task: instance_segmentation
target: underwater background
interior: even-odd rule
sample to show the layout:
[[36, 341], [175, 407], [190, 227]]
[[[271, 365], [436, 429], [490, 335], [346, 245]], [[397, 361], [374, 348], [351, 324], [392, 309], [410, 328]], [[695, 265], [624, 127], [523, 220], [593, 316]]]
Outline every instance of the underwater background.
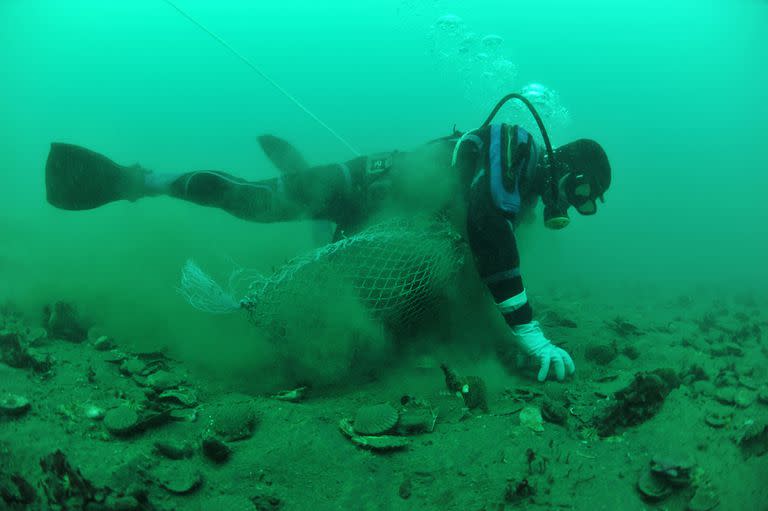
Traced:
[[[762, 142], [768, 111], [768, 42], [765, 28], [768, 4], [759, 0], [709, 1], [456, 2], [405, 0], [385, 2], [184, 2], [180, 5], [266, 72], [363, 153], [411, 148], [426, 140], [479, 125], [500, 95], [540, 82], [556, 96], [547, 120], [555, 146], [576, 137], [595, 138], [606, 148], [614, 170], [613, 184], [597, 217], [576, 219], [563, 233], [534, 228], [524, 243], [522, 256], [529, 288], [552, 282], [562, 286], [585, 285], [593, 292], [623, 290], [630, 296], [643, 290], [695, 284], [762, 289], [768, 280], [765, 220], [768, 155]], [[118, 327], [172, 335], [195, 318], [173, 291], [185, 258], [229, 257], [249, 268], [277, 263], [311, 245], [307, 226], [251, 225], [222, 213], [167, 199], [115, 204], [85, 214], [57, 211], [45, 203], [43, 169], [50, 141], [81, 144], [124, 164], [138, 163], [156, 170], [221, 169], [253, 180], [276, 173], [254, 142], [257, 134], [272, 133], [292, 141], [315, 165], [350, 159], [350, 151], [260, 77], [162, 1], [75, 2], [4, 0], [0, 5], [0, 122], [4, 248], [0, 260], [0, 296], [31, 306], [62, 293]], [[489, 48], [458, 49], [467, 34], [499, 36], [503, 41], [479, 65], [476, 56]], [[526, 113], [505, 119], [531, 124]], [[273, 237], [288, 228], [295, 236]], [[141, 310], [140, 320], [123, 312]]]
[[[405, 0], [388, 2], [291, 2], [287, 4], [189, 1], [180, 5], [259, 67], [363, 153], [409, 149], [434, 138], [479, 125], [502, 94], [527, 89], [540, 107], [555, 146], [578, 137], [595, 138], [605, 147], [613, 167], [613, 183], [597, 216], [576, 218], [563, 232], [548, 232], [538, 223], [521, 233], [522, 261], [529, 290], [587, 293], [641, 305], [660, 292], [722, 289], [743, 292], [766, 289], [768, 156], [761, 141], [768, 113], [766, 2], [756, 0], [652, 2], [454, 2]], [[348, 160], [353, 153], [257, 74], [163, 1], [73, 2], [5, 0], [0, 6], [2, 146], [3, 249], [0, 253], [0, 297], [33, 312], [56, 296], [75, 301], [114, 333], [146, 348], [167, 344], [208, 359], [215, 355], [240, 362], [262, 358], [256, 343], [237, 341], [252, 332], [242, 318], [211, 318], [191, 309], [176, 292], [182, 263], [191, 256], [222, 277], [236, 264], [266, 271], [316, 246], [313, 227], [306, 223], [262, 225], [243, 222], [222, 212], [163, 198], [114, 203], [94, 211], [76, 213], [56, 210], [45, 202], [43, 170], [49, 142], [70, 142], [88, 147], [126, 165], [136, 163], [160, 171], [218, 169], [253, 180], [277, 175], [256, 144], [256, 136], [268, 132], [292, 141], [313, 165]], [[526, 112], [508, 107], [501, 118], [537, 130]], [[212, 350], [222, 338], [231, 339], [224, 350]]]

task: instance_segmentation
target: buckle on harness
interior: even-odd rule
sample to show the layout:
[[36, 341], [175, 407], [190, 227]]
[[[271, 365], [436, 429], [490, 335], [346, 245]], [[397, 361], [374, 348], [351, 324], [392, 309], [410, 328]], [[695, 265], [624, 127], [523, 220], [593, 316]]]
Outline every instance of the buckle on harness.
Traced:
[[374, 176], [382, 174], [390, 170], [392, 166], [392, 153], [383, 153], [369, 156], [366, 163], [366, 176]]
[[393, 153], [381, 153], [368, 156], [365, 169], [365, 177], [364, 182], [367, 207], [370, 209], [376, 209], [391, 195], [392, 183], [391, 177], [388, 175], [393, 165]]

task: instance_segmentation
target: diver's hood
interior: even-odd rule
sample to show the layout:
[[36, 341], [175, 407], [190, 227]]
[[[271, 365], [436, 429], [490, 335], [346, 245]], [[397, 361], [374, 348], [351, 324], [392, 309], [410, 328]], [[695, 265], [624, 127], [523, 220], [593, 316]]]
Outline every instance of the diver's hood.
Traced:
[[611, 180], [611, 168], [605, 151], [596, 141], [589, 139], [580, 139], [559, 147], [553, 151], [558, 163], [565, 167], [560, 172], [569, 172], [583, 174], [587, 177], [592, 187], [593, 198], [602, 200], [604, 194], [610, 186]]

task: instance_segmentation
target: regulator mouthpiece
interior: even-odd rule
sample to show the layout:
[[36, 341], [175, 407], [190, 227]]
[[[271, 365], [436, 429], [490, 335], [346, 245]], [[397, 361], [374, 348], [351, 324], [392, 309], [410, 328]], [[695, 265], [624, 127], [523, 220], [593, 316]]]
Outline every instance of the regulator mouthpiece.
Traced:
[[544, 223], [547, 228], [554, 230], [560, 230], [566, 227], [570, 222], [568, 215], [566, 210], [559, 208], [545, 205], [544, 210]]

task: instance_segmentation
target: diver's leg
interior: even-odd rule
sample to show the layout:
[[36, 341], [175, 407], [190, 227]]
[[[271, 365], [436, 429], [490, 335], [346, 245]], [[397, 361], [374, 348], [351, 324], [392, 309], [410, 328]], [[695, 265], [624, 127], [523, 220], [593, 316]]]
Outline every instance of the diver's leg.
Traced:
[[199, 171], [175, 174], [160, 173], [147, 170], [138, 165], [122, 166], [102, 155], [76, 145], [55, 143], [51, 147], [46, 166], [46, 186], [48, 202], [59, 208], [73, 210], [91, 209], [118, 200], [134, 201], [145, 196], [166, 195], [206, 206], [219, 208], [243, 219], [260, 222], [272, 222], [308, 218], [330, 220], [342, 225], [355, 220], [361, 206], [360, 199], [366, 159], [361, 158], [342, 164], [308, 168], [299, 172], [283, 174], [277, 178], [252, 182], [218, 171]]
[[347, 223], [356, 213], [360, 206], [354, 184], [361, 180], [361, 172], [354, 171], [347, 164], [314, 167], [295, 173], [284, 173], [280, 177], [252, 182], [218, 171], [197, 171], [175, 176], [150, 173], [145, 178], [148, 195], [164, 194], [201, 205], [221, 209], [239, 218], [259, 222], [273, 222], [303, 219], [330, 220], [337, 223]]
[[241, 219], [258, 222], [276, 222], [293, 220], [302, 217], [301, 207], [287, 199], [278, 178], [252, 182], [218, 171], [195, 171], [175, 176], [155, 176], [150, 174], [145, 181], [147, 185], [147, 195], [166, 195], [204, 206], [223, 210]]
[[258, 221], [272, 221], [287, 220], [297, 217], [300, 213], [299, 209], [291, 206], [288, 201], [280, 199], [280, 187], [277, 179], [251, 183], [222, 172], [208, 171], [170, 174], [150, 171], [138, 165], [124, 166], [116, 163], [105, 156], [85, 148], [72, 144], [52, 143], [45, 169], [46, 190], [48, 202], [58, 208], [70, 210], [83, 210], [96, 208], [108, 203], [121, 200], [134, 201], [147, 196], [169, 195], [203, 205], [221, 208], [241, 218]]

